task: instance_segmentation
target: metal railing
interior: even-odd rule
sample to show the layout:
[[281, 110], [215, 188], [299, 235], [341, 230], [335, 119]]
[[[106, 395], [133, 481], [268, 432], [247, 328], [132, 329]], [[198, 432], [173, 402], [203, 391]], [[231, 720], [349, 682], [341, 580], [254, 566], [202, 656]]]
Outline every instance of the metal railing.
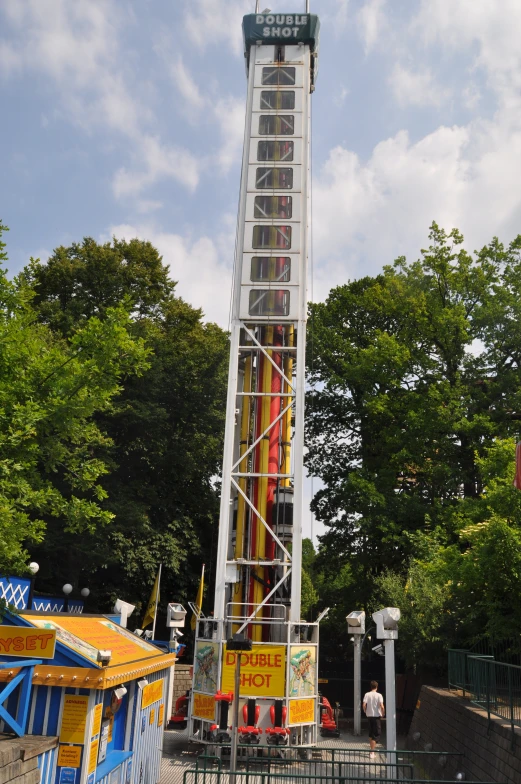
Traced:
[[495, 658], [491, 655], [477, 654], [467, 649], [448, 649], [448, 671], [449, 689], [461, 690], [464, 697], [470, 688], [470, 679], [468, 667], [468, 662], [469, 658], [476, 658], [492, 660]]
[[[311, 775], [307, 772], [301, 773], [283, 773], [243, 771], [233, 772], [203, 770], [186, 770], [183, 775], [183, 784], [317, 784], [375, 784], [375, 779], [381, 784], [395, 784], [398, 779], [395, 769], [394, 775], [390, 772], [381, 776], [375, 776], [374, 772], [368, 771], [360, 775], [352, 777], [321, 775]], [[425, 784], [425, 779], [412, 778], [406, 780], [411, 784]], [[446, 784], [444, 780], [433, 779], [430, 784]], [[479, 784], [469, 781], [465, 784]]]
[[[338, 780], [356, 780], [366, 777], [373, 780], [388, 779], [410, 781], [417, 780], [428, 781], [432, 775], [436, 779], [442, 779], [448, 775], [453, 778], [449, 771], [455, 771], [463, 768], [464, 753], [458, 752], [441, 752], [417, 750], [394, 750], [378, 749], [373, 758], [367, 746], [362, 748], [340, 747], [274, 747], [240, 746], [243, 757], [238, 761], [241, 768], [245, 765], [247, 773], [254, 775], [289, 775], [288, 784], [295, 784], [293, 776], [297, 776], [302, 782], [314, 781], [314, 777]], [[207, 756], [208, 762], [216, 758]], [[214, 784], [209, 778], [206, 784]]]
[[492, 659], [478, 656], [468, 656], [467, 661], [468, 678], [469, 680], [468, 689], [471, 703], [487, 711], [489, 721], [491, 714], [509, 722], [513, 733], [515, 726], [521, 726], [521, 667], [496, 661]]
[[386, 762], [386, 755], [373, 759], [369, 758], [369, 751], [364, 751], [364, 758], [357, 758], [353, 754], [349, 760], [326, 761], [316, 758], [295, 760], [270, 757], [266, 759], [252, 757], [247, 760], [246, 771], [250, 772], [275, 773], [279, 775], [286, 775], [280, 769], [291, 765], [290, 775], [306, 781], [311, 777], [318, 777], [329, 776], [335, 779], [353, 779], [361, 777], [376, 778], [393, 778], [403, 780], [414, 780], [414, 768], [412, 764], [400, 762]]

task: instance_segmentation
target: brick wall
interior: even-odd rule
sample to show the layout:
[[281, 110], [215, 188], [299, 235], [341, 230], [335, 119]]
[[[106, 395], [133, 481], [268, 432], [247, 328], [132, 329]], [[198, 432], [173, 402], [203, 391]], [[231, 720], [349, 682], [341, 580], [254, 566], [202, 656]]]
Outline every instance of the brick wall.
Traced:
[[[432, 744], [432, 751], [463, 752], [465, 757], [459, 763], [449, 756], [442, 775], [437, 761], [430, 766], [429, 772], [433, 778], [453, 779], [457, 770], [464, 770], [466, 780], [496, 782], [500, 784], [521, 784], [521, 729], [516, 731], [514, 750], [511, 746], [512, 736], [510, 725], [492, 716], [489, 724], [487, 713], [471, 705], [469, 701], [455, 693], [445, 689], [423, 686], [420, 693], [419, 704], [415, 711], [407, 740], [407, 748], [425, 750], [425, 744]], [[418, 731], [421, 736], [416, 742], [413, 737]]]
[[174, 672], [173, 703], [173, 707], [175, 707], [175, 703], [178, 697], [185, 693], [185, 692], [191, 688], [192, 678], [190, 674], [192, 667], [191, 665], [176, 663]]
[[54, 737], [28, 736], [21, 738], [13, 738], [6, 735], [0, 735], [0, 784], [40, 784], [40, 772], [38, 768], [38, 755], [58, 745], [58, 739]]

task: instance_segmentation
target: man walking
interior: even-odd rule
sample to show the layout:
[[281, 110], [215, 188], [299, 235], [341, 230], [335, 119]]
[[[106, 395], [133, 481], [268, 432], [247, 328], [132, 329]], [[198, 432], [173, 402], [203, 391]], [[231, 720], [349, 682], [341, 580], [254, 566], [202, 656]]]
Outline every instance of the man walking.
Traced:
[[378, 691], [378, 683], [374, 680], [370, 682], [371, 691], [365, 694], [363, 700], [363, 709], [369, 721], [369, 734], [371, 751], [370, 756], [371, 760], [375, 758], [374, 750], [381, 734], [381, 717], [385, 717], [385, 711], [383, 697]]

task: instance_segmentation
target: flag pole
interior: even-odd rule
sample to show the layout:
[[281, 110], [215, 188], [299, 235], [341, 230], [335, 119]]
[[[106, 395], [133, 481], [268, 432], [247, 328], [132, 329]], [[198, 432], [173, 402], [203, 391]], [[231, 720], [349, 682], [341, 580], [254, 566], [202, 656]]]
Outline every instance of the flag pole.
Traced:
[[160, 594], [160, 588], [161, 572], [162, 566], [161, 562], [159, 566], [158, 579], [158, 583], [155, 607], [154, 617], [152, 631], [152, 639], [155, 639], [155, 633], [157, 614], [159, 600]]

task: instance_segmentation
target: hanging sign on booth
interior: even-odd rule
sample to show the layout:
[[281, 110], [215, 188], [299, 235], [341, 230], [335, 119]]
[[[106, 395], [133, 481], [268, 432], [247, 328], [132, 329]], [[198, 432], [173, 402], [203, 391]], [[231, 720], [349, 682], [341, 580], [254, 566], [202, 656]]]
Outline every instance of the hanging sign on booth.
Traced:
[[52, 629], [41, 630], [32, 628], [24, 628], [13, 626], [6, 626], [2, 625], [0, 628], [0, 654], [20, 658], [35, 658], [52, 659], [55, 653], [56, 631]]

